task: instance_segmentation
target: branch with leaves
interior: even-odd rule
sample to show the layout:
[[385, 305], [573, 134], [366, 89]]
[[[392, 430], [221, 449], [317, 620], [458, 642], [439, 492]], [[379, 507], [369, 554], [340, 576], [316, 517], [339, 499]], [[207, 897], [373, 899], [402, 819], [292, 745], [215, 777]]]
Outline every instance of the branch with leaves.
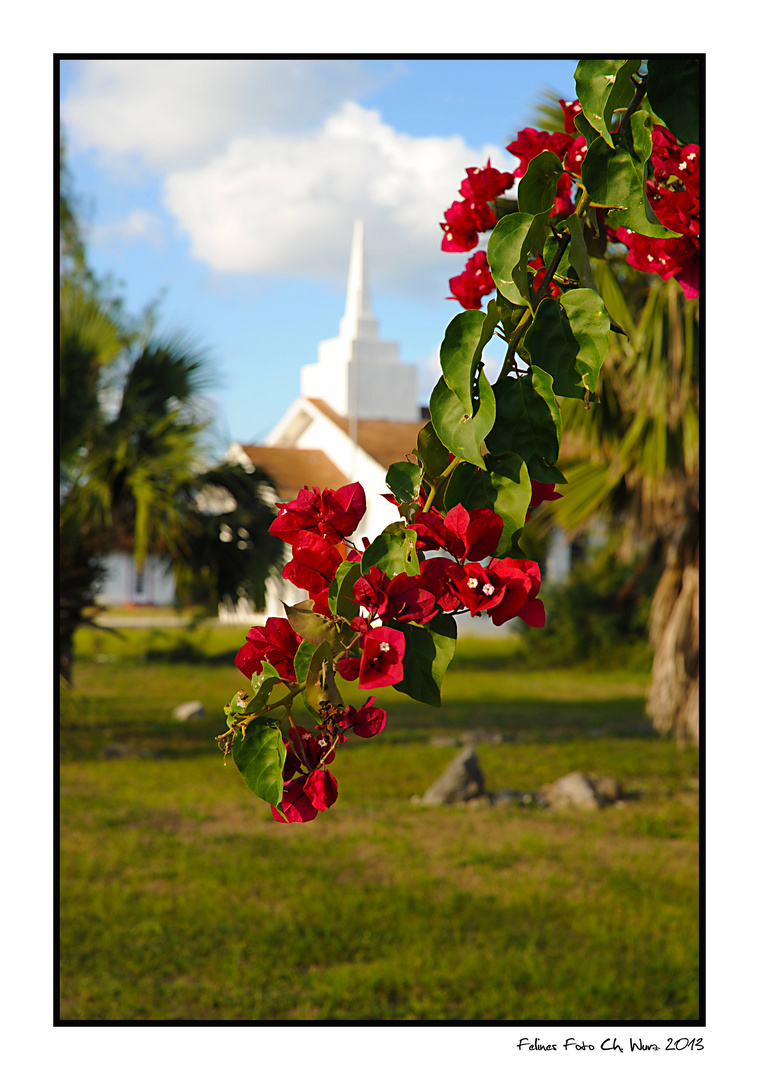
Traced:
[[[423, 703], [440, 706], [443, 677], [455, 651], [458, 615], [487, 617], [498, 627], [514, 617], [539, 628], [545, 624], [539, 566], [520, 549], [520, 537], [532, 510], [543, 501], [560, 498], [561, 399], [575, 399], [592, 408], [611, 333], [623, 330], [609, 315], [592, 275], [591, 257], [602, 257], [609, 240], [628, 247], [630, 263], [678, 280], [688, 295], [698, 286], [698, 62], [684, 58], [579, 61], [576, 72], [577, 101], [561, 103], [565, 132], [522, 131], [507, 149], [521, 160], [514, 175], [487, 166], [468, 169], [457, 201], [444, 215], [442, 248], [447, 251], [470, 251], [488, 231], [487, 251], [478, 250], [450, 288], [464, 308], [448, 325], [440, 349], [441, 375], [430, 397], [430, 417], [408, 459], [390, 465], [385, 482], [400, 517], [361, 549], [352, 539], [366, 510], [365, 494], [357, 483], [334, 491], [302, 490], [294, 501], [281, 505], [271, 532], [292, 546], [292, 557], [282, 573], [310, 597], [250, 633], [235, 662], [252, 683], [252, 694], [238, 694], [226, 708], [227, 730], [219, 738], [253, 791], [270, 804], [277, 821], [308, 821], [335, 802], [338, 783], [327, 766], [348, 736], [371, 737], [383, 731], [387, 716], [370, 698], [359, 710], [344, 703], [337, 680], [356, 681], [363, 690], [389, 686]], [[484, 373], [483, 351], [495, 336], [507, 344], [502, 370], [492, 385]], [[293, 722], [292, 705], [299, 696], [316, 722], [313, 734]], [[518, 181], [517, 200], [502, 198]], [[483, 312], [482, 298], [495, 292]]]

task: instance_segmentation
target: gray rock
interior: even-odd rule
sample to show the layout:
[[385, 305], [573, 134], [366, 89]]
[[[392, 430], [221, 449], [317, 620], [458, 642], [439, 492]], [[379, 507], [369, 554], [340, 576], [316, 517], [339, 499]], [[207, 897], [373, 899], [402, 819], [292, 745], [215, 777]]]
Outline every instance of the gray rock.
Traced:
[[595, 788], [596, 794], [602, 805], [612, 804], [616, 803], [622, 799], [624, 794], [621, 783], [615, 777], [605, 777], [598, 779], [593, 778], [593, 783]]
[[442, 774], [427, 790], [420, 799], [422, 805], [439, 805], [469, 800], [484, 794], [484, 779], [474, 748], [466, 747], [456, 757]]
[[579, 772], [573, 772], [550, 784], [545, 785], [538, 791], [538, 798], [551, 808], [555, 809], [578, 807], [591, 810], [616, 803], [623, 798], [623, 787], [615, 777], [599, 778]]
[[204, 705], [199, 701], [188, 701], [176, 707], [172, 713], [172, 718], [178, 721], [183, 722], [200, 719], [204, 717]]

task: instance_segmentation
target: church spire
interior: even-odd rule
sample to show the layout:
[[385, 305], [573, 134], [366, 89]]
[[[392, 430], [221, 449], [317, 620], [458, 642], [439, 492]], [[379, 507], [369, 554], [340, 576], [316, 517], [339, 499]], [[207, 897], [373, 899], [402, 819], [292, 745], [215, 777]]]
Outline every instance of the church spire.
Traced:
[[364, 228], [362, 219], [356, 219], [354, 226], [348, 278], [345, 313], [340, 322], [339, 337], [349, 340], [377, 340], [377, 321], [371, 310], [365, 269], [364, 246]]

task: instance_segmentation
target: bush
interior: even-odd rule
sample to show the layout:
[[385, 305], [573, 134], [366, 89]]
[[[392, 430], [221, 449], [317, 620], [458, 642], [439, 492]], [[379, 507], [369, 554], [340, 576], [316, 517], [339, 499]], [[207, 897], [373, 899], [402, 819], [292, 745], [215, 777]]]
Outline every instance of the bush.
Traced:
[[641, 564], [626, 564], [619, 561], [612, 552], [606, 550], [590, 562], [578, 564], [564, 583], [545, 586], [541, 591], [547, 614], [545, 629], [532, 629], [517, 620], [519, 633], [524, 645], [523, 664], [536, 667], [563, 666], [579, 664], [595, 668], [612, 664], [645, 671], [651, 662], [647, 625], [653, 592], [658, 574]]

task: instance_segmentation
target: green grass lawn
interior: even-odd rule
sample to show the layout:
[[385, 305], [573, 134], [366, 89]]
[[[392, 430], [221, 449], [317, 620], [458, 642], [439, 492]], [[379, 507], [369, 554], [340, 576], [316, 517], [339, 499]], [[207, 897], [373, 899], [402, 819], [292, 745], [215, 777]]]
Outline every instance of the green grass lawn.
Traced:
[[[334, 808], [306, 826], [277, 824], [215, 747], [214, 736], [225, 728], [221, 707], [244, 682], [230, 663], [244, 627], [81, 633], [75, 690], [61, 693], [61, 1015], [64, 1020], [380, 1020], [651, 1021], [688, 1022], [698, 1013], [698, 755], [652, 735], [644, 713], [646, 674], [623, 672], [520, 671], [509, 664], [514, 642], [463, 640], [445, 682], [443, 709], [423, 708], [388, 688], [375, 696], [390, 711], [386, 730], [374, 740], [348, 740], [333, 766], [341, 794]], [[598, 813], [498, 807], [423, 808], [410, 801], [431, 783], [458, 750], [429, 744], [431, 736], [500, 731], [504, 742], [477, 746], [488, 788], [530, 790], [575, 769], [617, 777], [634, 797]], [[205, 703], [205, 719], [180, 725], [169, 717], [175, 704], [192, 698]]]

